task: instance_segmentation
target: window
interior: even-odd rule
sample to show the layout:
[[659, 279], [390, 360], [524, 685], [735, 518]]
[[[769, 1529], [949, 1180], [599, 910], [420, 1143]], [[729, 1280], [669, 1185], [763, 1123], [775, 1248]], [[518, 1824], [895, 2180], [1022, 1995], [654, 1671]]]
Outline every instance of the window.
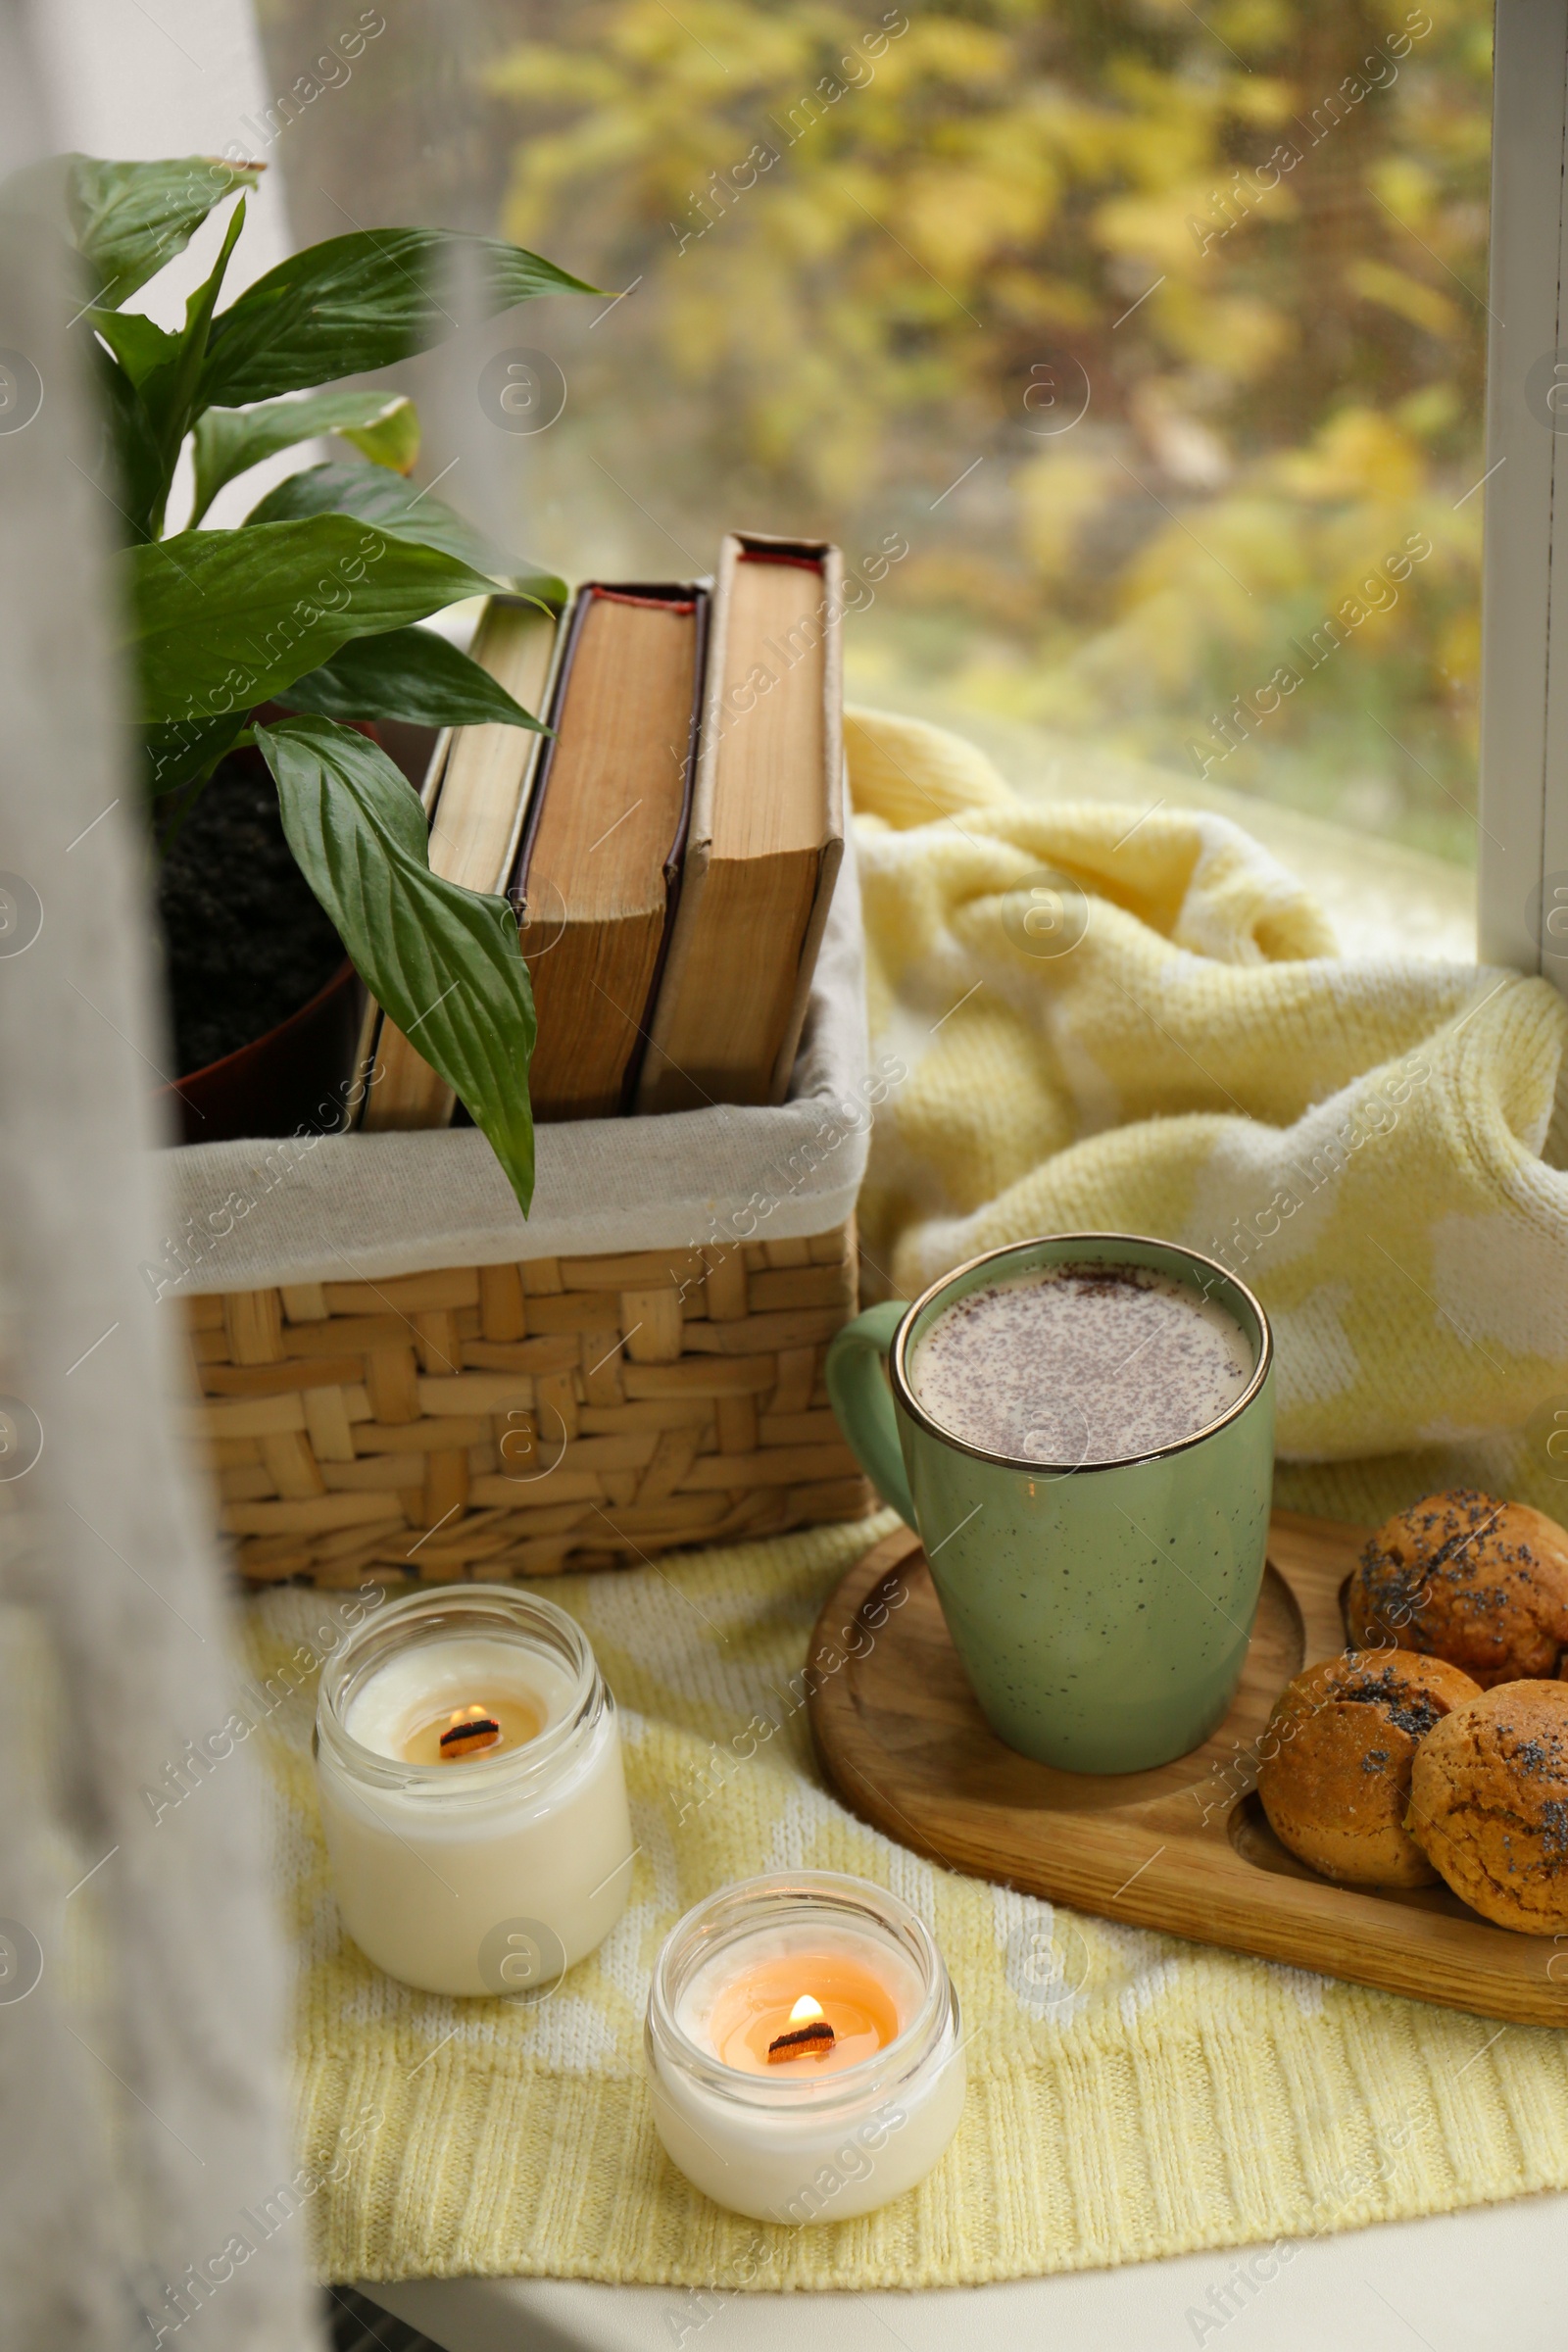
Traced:
[[[1485, 0], [947, 0], [919, 8], [835, 0], [477, 0], [466, 10], [400, 11], [346, 83], [280, 121], [275, 150], [299, 237], [410, 216], [505, 230], [624, 297], [517, 315], [483, 345], [531, 350], [549, 429], [491, 436], [493, 478], [529, 552], [571, 568], [666, 575], [709, 566], [719, 530], [737, 522], [832, 533], [865, 589], [846, 635], [850, 694], [960, 726], [1045, 776], [1253, 811], [1295, 810], [1446, 862], [1450, 906], [1467, 908], [1476, 840], [1492, 32]], [[333, 0], [263, 0], [270, 73], [281, 92], [339, 25]], [[1415, 857], [1391, 866], [1400, 889], [1444, 879]]]

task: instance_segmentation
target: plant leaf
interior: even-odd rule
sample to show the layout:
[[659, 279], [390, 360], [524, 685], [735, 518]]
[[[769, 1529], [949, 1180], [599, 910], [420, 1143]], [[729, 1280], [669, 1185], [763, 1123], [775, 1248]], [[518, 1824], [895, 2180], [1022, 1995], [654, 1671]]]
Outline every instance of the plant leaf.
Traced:
[[299, 865], [375, 999], [461, 1099], [491, 1144], [526, 1216], [534, 1187], [534, 1146], [526, 1074], [537, 1031], [532, 997], [512, 909], [504, 900], [468, 892], [428, 870], [424, 819], [417, 798], [387, 757], [368, 741], [318, 716], [257, 728], [256, 737], [277, 783], [284, 831]]
[[327, 664], [296, 680], [274, 698], [287, 707], [339, 720], [385, 717], [437, 727], [488, 722], [514, 725], [543, 733], [548, 732], [479, 664], [431, 630], [409, 626], [343, 644]]
[[230, 257], [246, 220], [246, 199], [243, 194], [231, 215], [214, 268], [187, 300], [185, 325], [171, 359], [141, 381], [138, 387], [147, 416], [160, 444], [164, 480], [148, 522], [152, 536], [162, 533], [168, 497], [183, 441], [197, 411], [196, 387], [205, 362], [212, 318]]
[[363, 427], [345, 426], [338, 429], [342, 438], [355, 446], [374, 464], [405, 477], [412, 472], [419, 457], [421, 434], [417, 410], [411, 400], [399, 398], [390, 403], [384, 414]]
[[140, 314], [96, 308], [86, 314], [92, 325], [135, 386], [139, 387], [156, 369], [172, 363], [179, 351], [180, 338], [158, 327], [154, 321]]
[[131, 620], [127, 648], [139, 671], [141, 719], [157, 725], [253, 707], [324, 662], [349, 639], [399, 627], [491, 588], [490, 580], [438, 550], [394, 539], [362, 521], [329, 514], [228, 532], [186, 532], [130, 550]]
[[215, 322], [201, 392], [203, 405], [239, 406], [387, 366], [430, 347], [454, 329], [456, 322], [444, 305], [450, 266], [467, 261], [472, 303], [485, 318], [546, 293], [598, 291], [535, 255], [501, 241], [434, 229], [393, 227], [341, 235], [292, 256], [251, 285]]
[[100, 343], [90, 344], [93, 369], [103, 398], [106, 432], [113, 456], [114, 484], [100, 483], [130, 526], [130, 535], [137, 540], [150, 536], [149, 517], [163, 490], [163, 467], [160, 450], [138, 390], [126, 372]]
[[380, 466], [395, 464], [393, 453], [407, 454], [409, 466], [416, 460], [418, 445], [417, 411], [405, 396], [371, 390], [331, 392], [266, 404], [244, 410], [209, 409], [195, 424], [195, 497], [188, 527], [195, 527], [220, 489], [248, 468], [284, 449], [328, 431], [342, 431]]
[[212, 766], [232, 745], [247, 723], [248, 711], [240, 710], [215, 716], [140, 728], [138, 732], [147, 791], [158, 798], [184, 785]]
[[233, 165], [217, 159], [197, 157], [150, 162], [112, 162], [75, 154], [65, 158], [67, 212], [74, 243], [96, 273], [94, 303], [114, 311], [181, 250], [214, 207], [237, 190], [256, 188], [264, 165]]
[[273, 487], [247, 516], [247, 525], [331, 513], [359, 515], [390, 536], [436, 548], [483, 572], [511, 593], [532, 598], [556, 612], [564, 607], [567, 594], [564, 583], [552, 575], [524, 567], [444, 503], [415, 489], [384, 469], [341, 459], [303, 470]]

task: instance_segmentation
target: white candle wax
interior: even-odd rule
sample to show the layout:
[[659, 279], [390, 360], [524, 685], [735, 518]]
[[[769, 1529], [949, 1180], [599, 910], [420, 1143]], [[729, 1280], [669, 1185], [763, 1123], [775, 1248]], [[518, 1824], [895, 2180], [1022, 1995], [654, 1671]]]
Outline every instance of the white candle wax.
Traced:
[[[348, 1736], [376, 1754], [405, 1762], [440, 1763], [440, 1734], [463, 1730], [452, 1720], [487, 1706], [498, 1710], [512, 1739], [495, 1741], [494, 1748], [523, 1744], [568, 1713], [574, 1680], [562, 1662], [489, 1635], [452, 1635], [420, 1642], [392, 1654], [352, 1696], [345, 1713]], [[476, 1752], [495, 1752], [488, 1744]]]
[[396, 1604], [368, 1622], [323, 1671], [317, 1741], [318, 1787], [332, 1877], [344, 1927], [368, 1959], [401, 1981], [435, 1993], [479, 1995], [538, 1990], [597, 1946], [621, 1914], [628, 1896], [632, 1844], [614, 1710], [580, 1629], [556, 1605], [522, 1593], [448, 1591]]
[[667, 2153], [689, 2180], [716, 2202], [754, 2218], [789, 2224], [847, 2219], [874, 2210], [921, 2180], [943, 2155], [958, 2124], [966, 2082], [956, 2002], [936, 1946], [916, 1917], [883, 1890], [834, 1873], [798, 1873], [745, 1883], [699, 1906], [674, 1929], [660, 1957], [650, 1997], [646, 2043], [656, 2126]]

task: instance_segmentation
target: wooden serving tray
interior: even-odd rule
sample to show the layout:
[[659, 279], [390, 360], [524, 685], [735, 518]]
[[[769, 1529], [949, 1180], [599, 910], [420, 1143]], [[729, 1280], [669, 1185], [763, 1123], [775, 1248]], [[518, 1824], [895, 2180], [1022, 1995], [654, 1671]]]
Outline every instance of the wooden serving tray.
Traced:
[[1299, 1863], [1273, 1838], [1255, 1791], [1256, 1744], [1280, 1689], [1302, 1667], [1346, 1646], [1340, 1595], [1366, 1530], [1282, 1512], [1272, 1518], [1269, 1560], [1239, 1692], [1223, 1725], [1202, 1746], [1157, 1770], [1115, 1776], [1074, 1775], [1027, 1760], [988, 1728], [952, 1645], [918, 1539], [901, 1529], [849, 1570], [820, 1615], [813, 1640], [809, 1716], [822, 1764], [851, 1809], [900, 1842], [949, 1866], [1090, 1912], [1511, 2022], [1568, 2027], [1568, 1941], [1518, 1935], [1487, 1923], [1446, 1888], [1370, 1890], [1336, 1886]]

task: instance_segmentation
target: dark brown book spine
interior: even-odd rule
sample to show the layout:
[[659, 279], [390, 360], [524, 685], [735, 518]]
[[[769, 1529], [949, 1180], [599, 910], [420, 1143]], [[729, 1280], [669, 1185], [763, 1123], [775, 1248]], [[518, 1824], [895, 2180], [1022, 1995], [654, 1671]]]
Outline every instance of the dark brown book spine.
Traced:
[[651, 1023], [672, 935], [688, 828], [706, 685], [706, 662], [711, 599], [709, 589], [700, 583], [668, 584], [585, 582], [576, 592], [569, 612], [548, 720], [554, 731], [544, 748], [508, 895], [521, 922], [526, 919], [528, 870], [552, 774], [575, 656], [585, 619], [594, 600], [654, 604], [693, 612], [695, 635], [692, 702], [682, 761], [679, 816], [663, 864], [665, 907], [658, 955], [637, 1024], [637, 1044], [623, 1076], [619, 1108], [623, 1116], [631, 1111], [649, 1041]]

